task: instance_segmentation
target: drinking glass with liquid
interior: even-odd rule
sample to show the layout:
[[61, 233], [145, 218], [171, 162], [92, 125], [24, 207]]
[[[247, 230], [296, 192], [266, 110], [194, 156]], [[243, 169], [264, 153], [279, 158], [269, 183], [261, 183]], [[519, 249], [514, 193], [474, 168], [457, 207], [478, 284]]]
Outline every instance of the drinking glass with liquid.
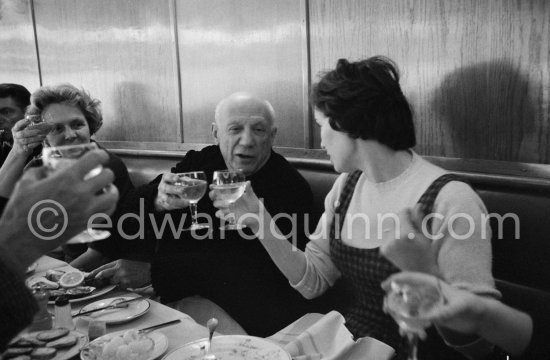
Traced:
[[39, 287], [33, 289], [33, 295], [37, 303], [38, 307], [38, 312], [34, 315], [33, 320], [29, 328], [28, 327], [29, 332], [39, 331], [44, 330], [48, 330], [52, 328], [53, 322], [52, 317], [48, 311], [47, 306], [50, 293], [45, 288]]
[[202, 171], [195, 171], [193, 172], [177, 173], [178, 178], [179, 179], [172, 184], [180, 188], [179, 195], [180, 198], [189, 202], [189, 206], [192, 217], [192, 225], [187, 230], [191, 230], [206, 229], [210, 227], [206, 224], [200, 224], [197, 220], [197, 205], [199, 200], [205, 195], [207, 188], [207, 182], [205, 173]]
[[401, 329], [402, 333], [406, 335], [409, 343], [409, 349], [408, 360], [417, 360], [417, 347], [420, 334], [425, 334], [425, 329], [432, 325], [428, 319], [428, 314], [444, 304], [444, 299], [439, 286], [431, 282], [416, 279], [409, 281], [392, 281], [386, 295], [385, 302], [385, 306], [387, 310], [397, 323]]
[[[214, 171], [213, 178], [212, 188], [215, 192], [217, 197], [218, 198], [229, 203], [230, 205], [237, 201], [244, 193], [246, 186], [246, 179], [243, 171], [239, 169], [240, 170], [230, 170]], [[229, 224], [221, 227], [221, 229], [234, 230], [243, 228], [243, 226], [236, 224], [234, 216], [230, 216], [228, 220]]]
[[[42, 153], [42, 161], [47, 170], [50, 174], [68, 167], [79, 161], [80, 158], [90, 151], [98, 149], [97, 143], [86, 143], [84, 144], [70, 145], [55, 147], [44, 147]], [[110, 231], [106, 230], [101, 230], [89, 228], [83, 231], [83, 233], [68, 241], [68, 243], [82, 243], [105, 239], [110, 236]], [[92, 178], [100, 174], [103, 166], [99, 165], [84, 176], [84, 180]]]

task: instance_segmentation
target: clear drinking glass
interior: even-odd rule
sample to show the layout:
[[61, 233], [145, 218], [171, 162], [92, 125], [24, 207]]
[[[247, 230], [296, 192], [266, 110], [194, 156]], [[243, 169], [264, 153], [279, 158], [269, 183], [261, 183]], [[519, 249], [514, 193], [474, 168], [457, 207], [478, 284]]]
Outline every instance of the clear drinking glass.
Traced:
[[433, 283], [420, 279], [413, 279], [415, 280], [392, 281], [385, 297], [385, 306], [389, 313], [395, 320], [404, 334], [406, 335], [409, 343], [409, 360], [417, 360], [417, 348], [419, 336], [431, 325], [431, 321], [427, 320], [427, 315], [438, 307], [443, 305], [444, 299], [441, 293], [440, 287]]
[[[40, 115], [28, 115], [24, 118], [31, 122], [30, 123], [27, 128], [30, 129], [38, 129], [45, 135], [46, 135], [52, 130], [53, 126], [51, 123], [46, 122], [42, 116]], [[43, 142], [43, 147], [47, 146], [45, 139]]]
[[[87, 144], [70, 145], [55, 147], [43, 147], [42, 156], [43, 163], [49, 173], [52, 173], [70, 166], [78, 161], [85, 154], [90, 151], [98, 149], [98, 146], [94, 143], [85, 143]], [[109, 237], [111, 231], [105, 230], [101, 230], [89, 228], [67, 242], [70, 243], [85, 243], [103, 239]], [[84, 178], [86, 180], [98, 175], [102, 170], [102, 166], [100, 165], [90, 171]]]
[[197, 202], [206, 194], [207, 187], [206, 174], [202, 171], [195, 171], [193, 172], [177, 173], [178, 179], [173, 185], [181, 187], [180, 198], [189, 202], [189, 206], [192, 217], [192, 224], [188, 230], [206, 229], [210, 227], [206, 224], [199, 224], [197, 221]]
[[[241, 169], [237, 170], [231, 170], [215, 171], [213, 175], [213, 184], [212, 188], [216, 193], [218, 198], [226, 201], [231, 205], [243, 195], [246, 185], [246, 178]], [[221, 227], [220, 229], [235, 230], [243, 228], [243, 226], [236, 224], [234, 216], [230, 217], [227, 225]]]
[[89, 341], [95, 340], [96, 339], [106, 334], [106, 322], [101, 320], [90, 320], [88, 327], [88, 333]]

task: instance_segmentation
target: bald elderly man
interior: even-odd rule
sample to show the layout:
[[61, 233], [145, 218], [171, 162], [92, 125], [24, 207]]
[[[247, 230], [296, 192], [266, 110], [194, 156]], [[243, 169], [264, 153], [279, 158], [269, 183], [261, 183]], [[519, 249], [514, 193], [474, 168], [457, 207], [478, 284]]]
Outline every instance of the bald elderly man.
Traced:
[[[190, 315], [199, 323], [205, 324], [209, 317], [216, 316], [220, 321], [219, 333], [247, 333], [260, 336], [272, 334], [311, 310], [310, 303], [289, 286], [287, 281], [249, 230], [221, 232], [219, 220], [214, 216], [216, 210], [207, 194], [198, 202], [199, 222], [210, 221], [211, 233], [184, 231], [177, 235], [166, 226], [160, 240], [154, 230], [160, 228], [165, 217], [169, 216], [177, 227], [182, 216], [186, 216], [184, 229], [190, 226], [189, 203], [178, 196], [182, 188], [173, 185], [177, 178], [174, 173], [204, 171], [210, 185], [215, 170], [241, 169], [268, 210], [274, 214], [286, 213], [297, 219], [293, 224], [286, 218], [276, 223], [288, 234], [295, 233], [288, 238], [303, 249], [306, 237], [302, 236], [304, 215], [311, 210], [312, 194], [307, 182], [283, 157], [271, 150], [277, 131], [274, 111], [269, 102], [247, 93], [234, 93], [217, 104], [212, 132], [216, 144], [197, 151], [189, 151], [170, 172], [159, 176], [149, 184], [137, 189], [133, 204], [127, 204], [137, 214], [138, 200], [143, 199], [146, 213], [146, 239], [157, 239], [157, 251], [151, 264], [125, 260], [116, 261], [94, 270], [97, 277], [110, 277], [112, 283], [118, 283], [125, 287], [139, 287], [151, 282], [162, 301]], [[152, 224], [150, 213], [157, 224]]]

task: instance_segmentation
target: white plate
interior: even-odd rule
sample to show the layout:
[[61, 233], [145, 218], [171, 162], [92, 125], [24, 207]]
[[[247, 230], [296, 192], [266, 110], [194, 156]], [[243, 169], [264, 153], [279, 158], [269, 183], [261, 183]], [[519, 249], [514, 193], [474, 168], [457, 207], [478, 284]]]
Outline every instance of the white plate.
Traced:
[[[212, 339], [212, 351], [218, 360], [240, 360], [244, 359], [253, 360], [291, 360], [291, 356], [283, 348], [276, 344], [265, 339], [251, 336], [241, 335], [229, 335], [225, 336], [217, 336]], [[162, 360], [201, 360], [204, 355], [207, 339], [202, 339], [189, 343], [173, 351], [165, 356]]]
[[[89, 295], [84, 297], [72, 299], [69, 300], [70, 303], [74, 303], [81, 302], [93, 299], [103, 295], [111, 291], [116, 288], [116, 285], [107, 285], [107, 286], [97, 289], [97, 288]], [[45, 276], [44, 272], [40, 274], [36, 274], [29, 277], [26, 281], [27, 287], [32, 281], [32, 280], [38, 277], [45, 277]], [[48, 305], [52, 305], [56, 302], [54, 301], [48, 301]]]
[[[93, 299], [103, 295], [111, 291], [116, 288], [116, 285], [108, 285], [108, 286], [98, 289], [94, 290], [90, 295], [84, 297], [72, 299], [69, 300], [70, 303], [76, 303], [85, 301]], [[56, 301], [48, 301], [49, 306], [50, 305], [54, 305]]]
[[[150, 304], [148, 300], [142, 299], [129, 303], [127, 308], [120, 308], [100, 311], [86, 315], [95, 319], [105, 321], [106, 324], [118, 324], [130, 321], [143, 315], [149, 310]], [[129, 300], [135, 297], [125, 296], [116, 297], [100, 300], [84, 306], [80, 311], [83, 312], [110, 305], [114, 299], [120, 299]]]
[[[147, 334], [147, 336], [153, 340], [154, 344], [154, 348], [152, 354], [146, 360], [153, 360], [163, 355], [166, 351], [168, 347], [168, 340], [166, 336], [162, 332], [158, 331], [155, 331]], [[90, 344], [101, 341], [108, 340], [123, 333], [128, 330], [123, 330], [117, 332], [111, 333], [98, 338], [91, 342]], [[80, 355], [81, 360], [94, 360], [85, 352], [81, 350]]]
[[[88, 343], [88, 337], [85, 335], [76, 331], [70, 331], [69, 335], [74, 335], [78, 337], [76, 344], [69, 348], [61, 349], [57, 349], [56, 356], [49, 360], [66, 360], [70, 359], [79, 354], [80, 350]], [[22, 337], [35, 336], [41, 331], [37, 331], [22, 335]]]

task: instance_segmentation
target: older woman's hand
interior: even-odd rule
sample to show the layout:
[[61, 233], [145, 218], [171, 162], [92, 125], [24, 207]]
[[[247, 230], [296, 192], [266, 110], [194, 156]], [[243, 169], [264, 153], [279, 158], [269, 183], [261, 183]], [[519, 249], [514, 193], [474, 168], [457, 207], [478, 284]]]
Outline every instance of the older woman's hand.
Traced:
[[12, 150], [15, 155], [25, 156], [26, 157], [30, 155], [36, 147], [40, 146], [51, 128], [51, 125], [44, 123], [44, 125], [40, 124], [33, 127], [29, 127], [30, 121], [26, 119], [21, 119], [12, 127], [13, 146]]
[[234, 215], [236, 222], [248, 226], [255, 234], [259, 228], [260, 213], [262, 206], [259, 199], [254, 192], [249, 181], [247, 181], [245, 190], [243, 194], [236, 202], [232, 203], [222, 199], [217, 191], [210, 184], [210, 189], [209, 196], [213, 202], [214, 207], [219, 208], [215, 215], [219, 218], [225, 220]]
[[158, 190], [157, 195], [155, 201], [155, 211], [167, 211], [177, 209], [185, 208], [189, 206], [189, 201], [183, 199], [180, 197], [183, 187], [174, 185], [175, 182], [179, 180], [178, 175], [171, 173], [164, 173], [162, 177], [161, 181], [158, 186]]
[[429, 239], [424, 232], [423, 225], [423, 215], [418, 205], [411, 209], [407, 209], [398, 214], [399, 220], [399, 236], [385, 242], [380, 248], [381, 255], [383, 255], [396, 266], [402, 270], [409, 271], [423, 272], [440, 277], [440, 273], [437, 258], [438, 250], [433, 240]]

